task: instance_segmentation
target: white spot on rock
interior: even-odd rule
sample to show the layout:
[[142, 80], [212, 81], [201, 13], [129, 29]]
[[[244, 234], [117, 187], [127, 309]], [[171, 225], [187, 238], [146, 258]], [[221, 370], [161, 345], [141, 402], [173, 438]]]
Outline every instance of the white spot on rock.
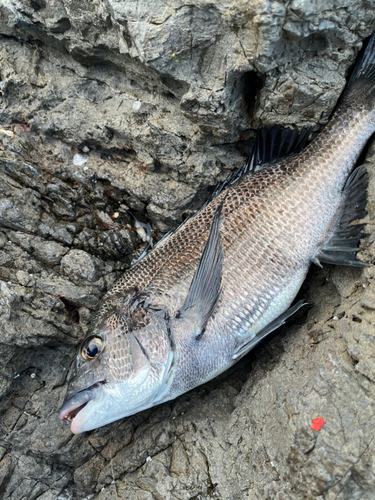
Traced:
[[133, 106], [133, 111], [138, 111], [141, 107], [142, 103], [139, 101], [134, 101]]
[[75, 154], [73, 157], [73, 164], [76, 166], [80, 166], [87, 162], [89, 157], [85, 154]]

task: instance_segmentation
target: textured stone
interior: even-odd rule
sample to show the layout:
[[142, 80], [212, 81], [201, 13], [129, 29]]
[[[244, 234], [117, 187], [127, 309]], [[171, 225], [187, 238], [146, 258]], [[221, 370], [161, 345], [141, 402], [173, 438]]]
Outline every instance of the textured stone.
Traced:
[[68, 252], [68, 248], [64, 247], [58, 243], [54, 242], [46, 242], [38, 238], [33, 240], [31, 244], [34, 249], [35, 257], [48, 265], [53, 266], [59, 264], [62, 257], [64, 255]]
[[99, 271], [98, 266], [94, 258], [91, 257], [88, 253], [81, 250], [76, 250], [72, 249], [61, 259], [61, 269], [62, 273], [68, 277], [73, 280], [78, 280], [83, 279], [92, 282], [96, 281], [99, 277]]

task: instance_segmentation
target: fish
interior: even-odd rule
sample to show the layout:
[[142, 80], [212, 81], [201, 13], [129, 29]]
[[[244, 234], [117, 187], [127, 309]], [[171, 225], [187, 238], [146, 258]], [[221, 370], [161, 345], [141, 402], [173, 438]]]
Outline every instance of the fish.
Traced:
[[128, 269], [103, 298], [78, 352], [75, 368], [59, 416], [62, 421], [70, 421], [73, 434], [92, 430], [172, 399], [212, 379], [229, 368], [303, 306], [304, 300], [294, 301], [311, 265], [333, 264], [363, 267], [369, 265], [357, 259], [358, 243], [363, 233], [364, 223], [354, 222], [365, 217], [368, 174], [364, 166], [355, 167], [361, 151], [375, 130], [375, 33], [354, 69], [338, 105], [326, 127], [309, 143], [307, 131], [272, 129], [259, 132], [252, 154], [238, 172], [218, 186], [210, 202], [173, 232], [162, 239], [150, 252]]

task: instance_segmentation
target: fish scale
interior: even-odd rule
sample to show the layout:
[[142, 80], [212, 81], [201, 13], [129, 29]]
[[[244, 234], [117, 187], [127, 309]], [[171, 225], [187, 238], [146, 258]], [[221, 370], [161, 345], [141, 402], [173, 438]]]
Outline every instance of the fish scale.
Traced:
[[[255, 172], [244, 167], [234, 178], [223, 185], [214, 199], [130, 269], [106, 295], [91, 324], [89, 337], [84, 341], [78, 356], [76, 374], [70, 385], [67, 398], [60, 412], [60, 418], [65, 419], [81, 408], [72, 423], [73, 433], [88, 430], [176, 397], [223, 372], [256, 345], [258, 341], [281, 324], [300, 307], [300, 303], [290, 307], [313, 260], [317, 264], [324, 261], [350, 265], [362, 265], [355, 258], [356, 249], [353, 245], [360, 237], [360, 225], [349, 226], [350, 222], [360, 217], [367, 184], [367, 175], [348, 177], [363, 147], [375, 129], [375, 39], [373, 35], [364, 56], [358, 64], [341, 102], [327, 127], [302, 151], [259, 167]], [[104, 347], [93, 360], [86, 360], [81, 353], [92, 337], [98, 339]], [[285, 141], [294, 135], [282, 134]], [[274, 131], [271, 136], [274, 141], [278, 134]]]

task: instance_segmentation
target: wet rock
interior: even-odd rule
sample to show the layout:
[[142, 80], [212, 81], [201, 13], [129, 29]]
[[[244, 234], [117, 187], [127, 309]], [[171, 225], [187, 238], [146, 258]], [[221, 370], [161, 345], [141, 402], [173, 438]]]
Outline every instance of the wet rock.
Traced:
[[[313, 2], [304, 0], [260, 2], [135, 2], [64, 0], [22, 2], [17, 0], [0, 4], [0, 124], [0, 496], [5, 499], [82, 500], [92, 493], [94, 499], [272, 499], [373, 500], [375, 493], [374, 450], [374, 269], [313, 268], [302, 291], [311, 308], [273, 338], [215, 380], [173, 401], [81, 436], [72, 436], [68, 425], [60, 424], [57, 413], [65, 395], [68, 376], [74, 368], [76, 352], [101, 297], [145, 247], [145, 236], [133, 217], [151, 224], [154, 241], [204, 205], [215, 185], [244, 162], [258, 126], [280, 124], [321, 129], [335, 105], [363, 40], [373, 31], [374, 1]], [[370, 182], [366, 239], [360, 256], [367, 262], [374, 262], [374, 146], [368, 151]], [[326, 423], [320, 431], [311, 430], [312, 418], [323, 417]]]

